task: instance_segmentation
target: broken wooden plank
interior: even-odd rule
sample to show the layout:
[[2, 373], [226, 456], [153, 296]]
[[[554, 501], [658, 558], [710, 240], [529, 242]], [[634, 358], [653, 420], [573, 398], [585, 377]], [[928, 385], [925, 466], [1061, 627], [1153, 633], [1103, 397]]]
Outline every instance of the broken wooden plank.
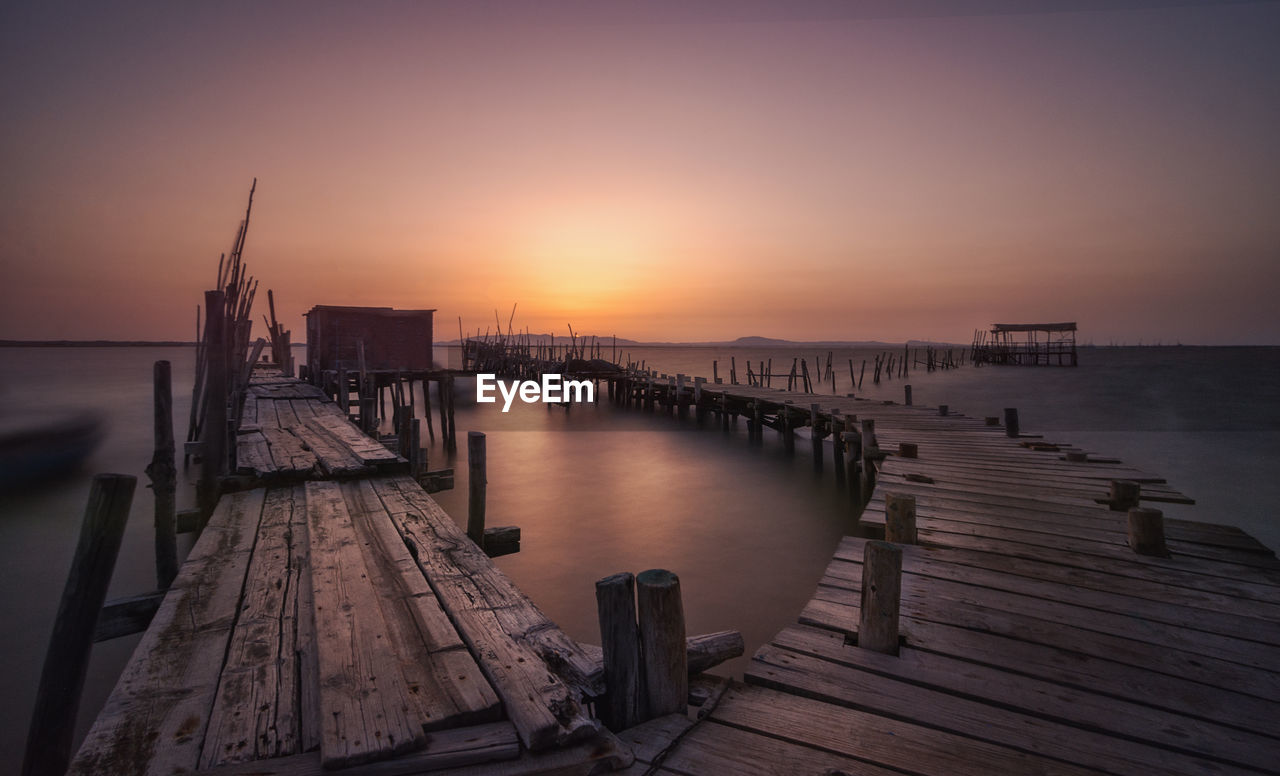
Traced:
[[597, 727], [583, 709], [583, 694], [589, 687], [599, 693], [600, 677], [587, 675], [595, 669], [585, 654], [536, 608], [492, 563], [418, 486], [409, 477], [380, 477], [370, 480], [440, 602], [502, 700], [525, 745], [535, 751], [593, 735]]

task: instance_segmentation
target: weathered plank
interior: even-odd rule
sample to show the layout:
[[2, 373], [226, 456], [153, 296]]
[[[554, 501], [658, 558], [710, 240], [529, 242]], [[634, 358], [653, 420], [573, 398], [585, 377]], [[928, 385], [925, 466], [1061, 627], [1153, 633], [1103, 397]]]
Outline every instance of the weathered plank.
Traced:
[[304, 510], [304, 492], [299, 486], [270, 489], [266, 494], [256, 545], [250, 562], [240, 612], [227, 651], [201, 759], [202, 767], [208, 768], [227, 763], [293, 754], [299, 751], [300, 722], [297, 650], [297, 599], [300, 577], [294, 543], [307, 541], [306, 534], [297, 535], [291, 530], [295, 510]]
[[333, 403], [312, 401], [308, 402], [312, 415], [312, 423], [323, 428], [340, 443], [344, 445], [365, 464], [374, 465], [393, 463], [403, 460], [393, 452], [361, 432], [343, 416], [340, 410]]
[[1244, 770], [1098, 732], [1032, 716], [878, 675], [767, 645], [758, 652], [747, 670], [746, 682], [885, 716], [909, 720], [921, 725], [1029, 753], [1033, 753], [1109, 773], [1125, 775], [1201, 774], [1207, 772], [1244, 773]]
[[166, 774], [197, 769], [219, 677], [238, 607], [263, 503], [262, 490], [224, 495], [179, 573], [72, 763], [69, 773], [86, 775], [103, 773]]
[[594, 668], [587, 657], [519, 591], [411, 479], [404, 477], [381, 477], [370, 480], [442, 605], [506, 707], [506, 711], [527, 747], [537, 750], [592, 735], [597, 728], [582, 708], [582, 689], [568, 685], [563, 674], [582, 681], [590, 677], [572, 676], [579, 665]]
[[733, 685], [725, 694], [713, 714], [717, 721], [807, 747], [823, 749], [915, 773], [984, 776], [995, 773], [1016, 774], [1038, 773], [1083, 776], [1094, 771], [1034, 754], [963, 736], [923, 727], [896, 719], [755, 686]]
[[421, 748], [426, 742], [413, 695], [400, 667], [376, 591], [371, 582], [340, 487], [335, 482], [307, 482], [306, 493], [319, 674], [321, 719], [321, 757], [325, 767], [346, 767]]
[[[1160, 601], [1130, 595], [1124, 581], [1113, 577], [1111, 587], [1099, 589], [1017, 575], [1003, 570], [948, 562], [946, 549], [913, 549], [907, 551], [904, 561], [905, 571], [918, 576], [1038, 598], [1051, 603], [1047, 611], [1036, 609], [1048, 619], [1055, 619], [1051, 614], [1068, 612], [1059, 605], [1064, 604], [1085, 609], [1081, 616], [1091, 618], [1091, 629], [1098, 629], [1098, 623], [1092, 621], [1094, 610], [1114, 622], [1138, 620], [1162, 623], [1173, 628], [1151, 628], [1162, 638], [1170, 632], [1203, 631], [1228, 640], [1228, 650], [1235, 648], [1237, 640], [1245, 642], [1244, 648], [1253, 652], [1247, 641], [1280, 647], [1280, 624], [1235, 613], [1248, 611], [1239, 601], [1217, 609], [1196, 609], [1179, 600]], [[838, 561], [830, 565], [821, 583], [830, 586], [858, 586], [858, 541], [837, 550]], [[1280, 663], [1280, 650], [1273, 650], [1276, 661]]]
[[400, 665], [416, 703], [422, 727], [427, 731], [501, 719], [501, 703], [451, 623], [370, 484], [366, 481], [346, 482], [342, 488], [363, 554], [370, 582], [377, 591]]
[[266, 436], [259, 430], [247, 431], [243, 425], [240, 432], [237, 436], [237, 472], [243, 474], [249, 474], [259, 477], [268, 477], [275, 473], [277, 467], [272, 458], [271, 449]]
[[275, 472], [282, 475], [307, 476], [318, 466], [317, 457], [290, 430], [281, 428], [265, 428], [261, 430], [270, 448], [271, 456], [275, 468]]
[[1270, 736], [1234, 729], [1220, 724], [1158, 709], [1146, 704], [1121, 700], [1092, 691], [1027, 677], [1003, 667], [980, 666], [937, 653], [905, 648], [895, 658], [806, 633], [793, 631], [787, 634], [787, 643], [799, 647], [796, 651], [838, 664], [924, 686], [942, 692], [1008, 708], [1082, 728], [1092, 728], [1105, 719], [1107, 733], [1210, 759], [1234, 763], [1243, 767], [1266, 768], [1280, 756], [1280, 740]]
[[[1280, 674], [1197, 652], [1176, 649], [1160, 644], [1158, 640], [1147, 641], [1094, 630], [1078, 629], [1036, 617], [1034, 608], [1027, 611], [1009, 611], [985, 606], [982, 602], [941, 596], [932, 597], [913, 593], [903, 597], [904, 630], [910, 640], [915, 621], [920, 620], [982, 630], [1037, 644], [1056, 645], [1069, 638], [1072, 651], [1125, 663], [1135, 668], [1160, 672], [1173, 676], [1185, 676], [1245, 693], [1270, 692], [1280, 694]], [[858, 590], [820, 586], [813, 602], [823, 600], [847, 606], [850, 612], [857, 613]], [[801, 623], [825, 626], [823, 622], [810, 620], [809, 606], [801, 617]], [[903, 581], [909, 587], [910, 576]]]

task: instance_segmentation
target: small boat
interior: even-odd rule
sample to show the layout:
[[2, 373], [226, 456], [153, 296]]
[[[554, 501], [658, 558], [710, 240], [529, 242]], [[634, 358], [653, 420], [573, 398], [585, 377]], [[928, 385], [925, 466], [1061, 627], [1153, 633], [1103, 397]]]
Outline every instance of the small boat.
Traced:
[[84, 410], [70, 410], [61, 412], [34, 413], [0, 418], [0, 491], [7, 491], [33, 482], [50, 478], [73, 471], [96, 449], [105, 435], [105, 424], [100, 413]]

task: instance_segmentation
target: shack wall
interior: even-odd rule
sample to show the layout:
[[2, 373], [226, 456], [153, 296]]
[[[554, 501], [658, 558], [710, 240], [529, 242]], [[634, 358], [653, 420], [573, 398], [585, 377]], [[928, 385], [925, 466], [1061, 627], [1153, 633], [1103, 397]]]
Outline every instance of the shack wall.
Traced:
[[433, 367], [433, 310], [396, 310], [389, 308], [317, 307], [307, 313], [308, 362], [313, 370], [357, 369], [359, 365], [359, 349], [357, 343], [363, 342], [366, 368], [372, 370], [427, 370]]

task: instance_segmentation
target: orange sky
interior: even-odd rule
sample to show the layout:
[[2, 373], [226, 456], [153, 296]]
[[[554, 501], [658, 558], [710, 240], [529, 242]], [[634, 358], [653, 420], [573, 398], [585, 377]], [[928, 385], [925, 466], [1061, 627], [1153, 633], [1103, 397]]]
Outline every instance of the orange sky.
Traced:
[[317, 303], [437, 307], [440, 337], [456, 337], [456, 318], [483, 328], [519, 301], [518, 326], [659, 340], [708, 340], [760, 335], [798, 339], [969, 339], [974, 328], [999, 321], [1078, 320], [1083, 340], [1279, 344], [1280, 213], [1280, 4], [1010, 14], [1001, 2], [786, 4], [624, 4], [550, 3], [540, 11], [513, 4], [130, 4], [94, 11], [41, 8], [2, 11], [0, 235], [6, 277], [0, 295], [0, 338], [190, 339], [195, 309], [232, 239], [252, 177], [260, 183], [245, 257], [301, 340], [302, 312]]

